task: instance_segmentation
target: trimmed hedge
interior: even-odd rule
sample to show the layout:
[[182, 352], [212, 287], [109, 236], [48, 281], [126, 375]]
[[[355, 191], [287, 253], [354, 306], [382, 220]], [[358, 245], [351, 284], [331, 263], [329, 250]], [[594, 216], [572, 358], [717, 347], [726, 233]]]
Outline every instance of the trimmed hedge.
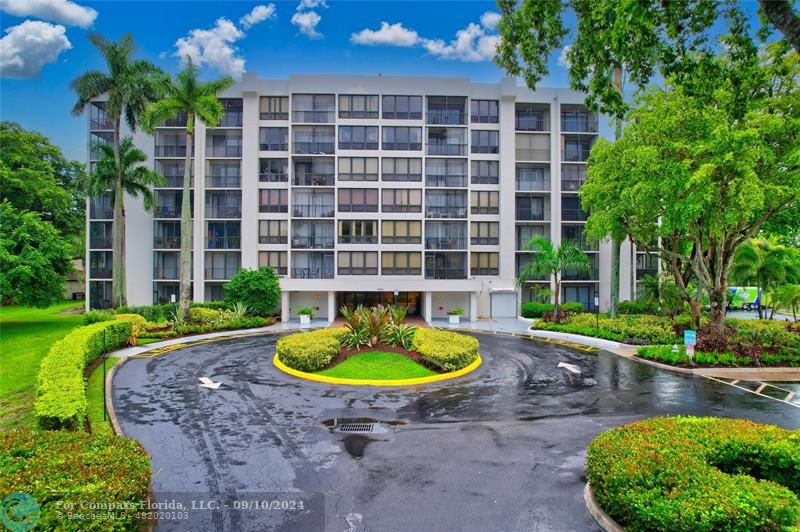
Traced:
[[428, 328], [418, 328], [413, 341], [413, 349], [418, 352], [424, 360], [446, 372], [456, 371], [467, 366], [476, 360], [478, 353], [479, 341], [474, 337], [452, 332]]
[[599, 504], [613, 518], [628, 530], [665, 531], [687, 530], [696, 531], [729, 530], [786, 530], [798, 525], [800, 518], [800, 433], [744, 420], [711, 418], [675, 417], [656, 418], [621, 426], [600, 435], [590, 444], [587, 454], [587, 476]]
[[663, 317], [646, 315], [628, 315], [613, 319], [602, 317], [598, 320], [594, 314], [576, 314], [568, 317], [560, 323], [545, 322], [541, 321], [534, 323], [532, 327], [537, 329], [564, 332], [638, 345], [651, 344], [672, 344], [679, 341], [674, 332], [668, 319]]
[[[521, 304], [521, 316], [528, 319], [541, 318], [545, 313], [554, 311], [554, 305], [548, 303], [530, 302]], [[579, 313], [584, 311], [583, 303], [578, 302], [568, 302], [559, 305], [559, 309], [569, 313]]]
[[222, 315], [220, 311], [214, 309], [198, 307], [190, 308], [189, 313], [190, 322], [204, 324], [211, 324], [220, 321]]
[[279, 360], [289, 367], [300, 371], [309, 372], [319, 371], [330, 363], [339, 353], [341, 336], [347, 332], [347, 328], [325, 328], [302, 333], [291, 334], [278, 340], [276, 350]]
[[618, 302], [617, 309], [619, 314], [628, 315], [651, 314], [655, 314], [659, 311], [654, 305], [638, 301], [632, 301], [624, 300]]
[[74, 430], [80, 428], [86, 414], [87, 403], [86, 399], [84, 373], [86, 366], [103, 354], [105, 332], [105, 350], [110, 351], [127, 344], [133, 331], [131, 321], [114, 321], [101, 322], [75, 329], [63, 339], [53, 344], [49, 352], [42, 360], [38, 375], [38, 388], [34, 406], [34, 413], [40, 426], [47, 429], [57, 429], [64, 428]]
[[[759, 361], [761, 366], [795, 367], [800, 367], [800, 352], [783, 349], [780, 353], [774, 354], [766, 353], [762, 354], [759, 360], [749, 357], [738, 356], [733, 353], [715, 353], [696, 351], [693, 362], [700, 365], [721, 366], [728, 367], [755, 366]], [[689, 365], [691, 361], [686, 352], [685, 346], [679, 344], [677, 353], [672, 353], [672, 346], [650, 346], [640, 347], [637, 354], [642, 358], [674, 365]]]
[[[147, 500], [151, 477], [149, 458], [143, 447], [134, 440], [115, 436], [59, 431], [34, 432], [30, 431], [11, 431], [0, 433], [0, 493], [25, 492], [35, 498], [40, 506], [40, 515], [36, 530], [138, 530], [142, 523], [136, 516], [140, 502]], [[80, 503], [135, 503], [135, 508], [114, 510], [114, 521], [98, 517], [71, 521], [57, 515], [58, 511], [66, 512], [64, 503], [73, 503], [77, 513], [89, 514], [102, 513], [80, 508]]]

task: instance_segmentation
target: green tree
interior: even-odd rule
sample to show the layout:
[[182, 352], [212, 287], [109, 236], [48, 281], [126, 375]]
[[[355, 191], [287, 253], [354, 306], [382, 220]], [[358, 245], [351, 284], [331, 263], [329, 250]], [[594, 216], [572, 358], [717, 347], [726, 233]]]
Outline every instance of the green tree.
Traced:
[[782, 309], [791, 310], [795, 323], [797, 320], [797, 310], [800, 305], [800, 284], [787, 284], [776, 289], [773, 295], [777, 307]]
[[240, 269], [224, 286], [225, 301], [231, 305], [240, 302], [246, 304], [250, 312], [260, 316], [265, 316], [275, 311], [280, 301], [281, 290], [279, 283], [279, 278], [271, 268], [263, 267], [256, 270]]
[[227, 76], [219, 79], [205, 82], [200, 82], [198, 69], [193, 63], [190, 57], [186, 58], [186, 67], [174, 80], [168, 75], [163, 76], [158, 84], [159, 100], [147, 107], [143, 120], [146, 131], [153, 131], [158, 125], [183, 113], [186, 115], [186, 152], [184, 166], [183, 190], [181, 222], [180, 277], [180, 286], [179, 311], [185, 317], [189, 311], [191, 280], [191, 259], [193, 235], [190, 202], [190, 186], [193, 143], [196, 119], [210, 127], [216, 127], [222, 118], [224, 110], [217, 96], [233, 84], [234, 80]]
[[[105, 96], [105, 112], [114, 125], [114, 132], [112, 146], [116, 161], [116, 168], [121, 170], [123, 166], [120, 162], [121, 129], [123, 117], [130, 130], [134, 132], [147, 104], [155, 99], [153, 78], [160, 70], [147, 61], [132, 59], [135, 46], [131, 35], [127, 34], [117, 42], [110, 42], [98, 34], [90, 34], [89, 39], [102, 55], [106, 63], [107, 72], [90, 71], [73, 80], [71, 87], [79, 98], [72, 110], [73, 114], [80, 115], [92, 101]], [[123, 196], [123, 175], [117, 174], [115, 182], [110, 183], [110, 189], [117, 200], [114, 205], [112, 277], [112, 307], [127, 305], [125, 265], [125, 246]]]
[[767, 318], [766, 314], [762, 312], [762, 307], [769, 307], [768, 303], [773, 303], [769, 318], [773, 319], [776, 306], [774, 297], [770, 297], [776, 289], [785, 284], [800, 282], [800, 256], [796, 249], [782, 245], [763, 239], [751, 239], [740, 246], [735, 252], [731, 270], [731, 279], [741, 285], [753, 285], [757, 287], [761, 296], [761, 303], [758, 308], [759, 318]]
[[534, 252], [531, 256], [531, 260], [519, 271], [516, 281], [517, 285], [521, 287], [528, 281], [542, 278], [543, 276], [552, 277], [554, 282], [553, 298], [554, 306], [554, 319], [557, 319], [560, 295], [560, 290], [563, 272], [569, 269], [578, 273], [589, 272], [591, 268], [588, 258], [576, 243], [565, 241], [555, 248], [548, 239], [541, 237], [534, 237], [525, 243], [525, 249]]
[[46, 307], [62, 299], [64, 295], [63, 285], [66, 280], [65, 275], [72, 270], [71, 261], [71, 243], [51, 223], [44, 221], [38, 212], [22, 212], [5, 199], [0, 205], [0, 217], [4, 229], [0, 233], [0, 294], [3, 304], [15, 304], [29, 306]]

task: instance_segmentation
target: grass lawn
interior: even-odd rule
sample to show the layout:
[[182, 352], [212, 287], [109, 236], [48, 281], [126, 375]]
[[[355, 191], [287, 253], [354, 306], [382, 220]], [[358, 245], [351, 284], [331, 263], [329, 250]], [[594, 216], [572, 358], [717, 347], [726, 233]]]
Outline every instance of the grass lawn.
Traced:
[[[87, 413], [91, 428], [93, 433], [110, 434], [112, 433], [110, 422], [103, 419], [104, 408], [103, 395], [103, 386], [104, 376], [102, 362], [91, 374], [87, 384], [87, 400], [88, 404]], [[108, 357], [106, 361], [106, 373], [121, 359], [117, 357]]]
[[438, 374], [422, 366], [409, 358], [397, 353], [387, 352], [368, 352], [354, 356], [331, 368], [317, 373], [329, 377], [359, 379], [390, 380], [397, 379], [409, 379], [436, 375]]
[[73, 328], [83, 324], [83, 314], [58, 314], [63, 310], [84, 305], [81, 301], [66, 301], [45, 309], [22, 307], [0, 307], [0, 365], [2, 369], [0, 380], [0, 430], [7, 430], [15, 428], [32, 428], [34, 421], [32, 413], [36, 378], [41, 360], [47, 353], [52, 343], [62, 338]]
[[163, 341], [168, 339], [170, 338], [137, 338], [137, 341], [136, 345], [139, 346], [145, 345], [157, 342]]

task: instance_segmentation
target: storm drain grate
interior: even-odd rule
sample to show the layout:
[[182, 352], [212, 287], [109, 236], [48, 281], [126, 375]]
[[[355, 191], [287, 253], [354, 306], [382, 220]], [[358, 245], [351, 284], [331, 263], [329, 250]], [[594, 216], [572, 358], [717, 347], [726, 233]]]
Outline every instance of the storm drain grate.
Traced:
[[337, 426], [336, 429], [338, 432], [357, 433], [368, 433], [372, 432], [376, 424], [374, 423], [344, 423]]

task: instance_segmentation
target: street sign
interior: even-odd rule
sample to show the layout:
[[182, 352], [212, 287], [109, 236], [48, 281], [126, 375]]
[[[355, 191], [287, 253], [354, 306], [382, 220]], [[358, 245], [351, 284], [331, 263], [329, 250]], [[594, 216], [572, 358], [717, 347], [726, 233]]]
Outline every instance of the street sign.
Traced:
[[693, 345], [687, 345], [686, 348], [686, 353], [688, 357], [689, 355], [690, 360], [694, 358], [694, 354], [695, 346]]
[[685, 330], [684, 333], [684, 344], [687, 346], [695, 346], [696, 344], [696, 331], [692, 330]]

